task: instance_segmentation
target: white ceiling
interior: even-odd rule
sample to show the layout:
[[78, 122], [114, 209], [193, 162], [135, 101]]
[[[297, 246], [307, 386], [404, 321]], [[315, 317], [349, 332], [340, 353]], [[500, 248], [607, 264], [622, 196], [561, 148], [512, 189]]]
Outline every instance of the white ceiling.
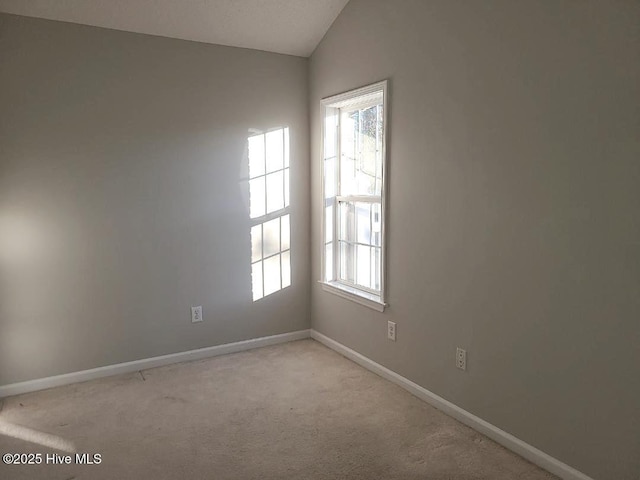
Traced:
[[306, 57], [311, 54], [348, 0], [0, 0], [0, 12], [50, 19], [128, 31], [237, 47], [249, 48]]

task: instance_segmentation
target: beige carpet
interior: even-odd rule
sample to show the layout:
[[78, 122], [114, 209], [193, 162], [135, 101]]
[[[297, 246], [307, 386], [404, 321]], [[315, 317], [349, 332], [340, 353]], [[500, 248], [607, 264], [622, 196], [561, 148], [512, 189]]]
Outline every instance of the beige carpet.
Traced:
[[[115, 479], [321, 479], [538, 480], [556, 478], [393, 385], [310, 339], [296, 342], [77, 384], [5, 399], [0, 418], [0, 452], [36, 452], [45, 453], [67, 454], [35, 442], [102, 456], [100, 465], [0, 465], [0, 479]], [[30, 443], [8, 435], [27, 437]]]

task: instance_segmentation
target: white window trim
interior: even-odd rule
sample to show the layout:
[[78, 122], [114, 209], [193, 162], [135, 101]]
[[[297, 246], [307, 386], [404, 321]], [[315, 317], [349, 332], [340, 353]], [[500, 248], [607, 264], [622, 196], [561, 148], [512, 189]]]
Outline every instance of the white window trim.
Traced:
[[[379, 82], [346, 92], [321, 99], [321, 176], [322, 211], [321, 216], [321, 281], [323, 290], [373, 309], [382, 313], [388, 305], [386, 301], [387, 273], [387, 207], [388, 185], [387, 177], [388, 173], [387, 143], [388, 135], [388, 81], [384, 80]], [[324, 194], [325, 190], [324, 179], [325, 158], [324, 149], [325, 142], [326, 108], [337, 108], [352, 107], [367, 102], [359, 98], [368, 94], [378, 94], [381, 90], [383, 95], [383, 124], [382, 165], [381, 235], [382, 240], [381, 257], [380, 295], [371, 293], [360, 288], [356, 288], [337, 280], [331, 281], [326, 281], [325, 240], [325, 223]], [[340, 197], [336, 195], [336, 200]]]

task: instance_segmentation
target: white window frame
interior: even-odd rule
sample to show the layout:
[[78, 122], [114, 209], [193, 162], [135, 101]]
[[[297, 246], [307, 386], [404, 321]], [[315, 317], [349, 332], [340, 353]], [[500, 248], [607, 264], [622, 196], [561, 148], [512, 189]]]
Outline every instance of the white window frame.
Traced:
[[[321, 242], [322, 248], [321, 261], [321, 283], [324, 290], [381, 312], [388, 306], [386, 302], [386, 262], [387, 254], [386, 225], [388, 220], [386, 203], [388, 184], [387, 178], [388, 164], [386, 146], [388, 135], [388, 82], [385, 80], [343, 93], [322, 99], [321, 104], [321, 123], [322, 127], [321, 150], [321, 187], [322, 201]], [[366, 96], [378, 95], [382, 93], [383, 113], [382, 111], [383, 131], [382, 137], [381, 196], [370, 195], [344, 196], [340, 195], [339, 180], [340, 176], [339, 170], [342, 154], [340, 147], [340, 121], [337, 122], [336, 164], [338, 169], [336, 190], [334, 198], [332, 236], [333, 248], [333, 278], [327, 278], [326, 265], [326, 220], [325, 205], [326, 201], [325, 188], [325, 161], [326, 120], [329, 110], [356, 107], [360, 104], [367, 104]], [[338, 279], [338, 220], [337, 209], [340, 201], [351, 201], [380, 203], [381, 244], [380, 279], [380, 292], [359, 285], [354, 285]], [[342, 116], [338, 112], [338, 119]]]

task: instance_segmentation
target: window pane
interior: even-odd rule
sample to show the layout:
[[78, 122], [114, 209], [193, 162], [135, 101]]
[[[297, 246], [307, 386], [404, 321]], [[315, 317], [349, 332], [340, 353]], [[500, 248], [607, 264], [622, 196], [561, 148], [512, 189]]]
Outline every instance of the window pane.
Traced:
[[340, 140], [341, 144], [341, 153], [353, 159], [356, 157], [357, 147], [357, 137], [359, 129], [360, 117], [360, 111], [358, 110], [353, 111], [343, 110], [341, 114], [341, 120], [340, 130], [341, 136]]
[[381, 117], [378, 113], [378, 109], [375, 105], [366, 109], [349, 111], [343, 111], [341, 118], [341, 177], [340, 194], [345, 195], [368, 195], [379, 194], [381, 182], [378, 178], [381, 174], [381, 155], [378, 135], [381, 127], [380, 123]]
[[282, 253], [281, 257], [282, 281], [282, 288], [285, 288], [291, 285], [291, 277], [290, 256], [290, 252], [289, 251]]
[[284, 164], [285, 168], [290, 166], [290, 148], [289, 129], [288, 127], [284, 129]]
[[263, 224], [263, 256], [266, 257], [280, 252], [280, 217]]
[[357, 239], [357, 243], [370, 244], [371, 238], [371, 204], [365, 203], [356, 203], [356, 217]]
[[263, 292], [262, 269], [262, 262], [258, 262], [252, 265], [252, 284], [253, 302], [263, 297]]
[[250, 181], [250, 218], [256, 218], [265, 215], [265, 177], [260, 177]]
[[263, 261], [264, 267], [264, 295], [267, 296], [281, 289], [280, 282], [280, 255], [276, 255]]
[[377, 118], [377, 108], [374, 106], [366, 109], [361, 110], [359, 130], [359, 148], [357, 160], [357, 169], [356, 173], [358, 194], [375, 194], [377, 163], [376, 146]]
[[334, 112], [325, 116], [325, 126], [324, 153], [325, 159], [332, 158], [336, 157], [336, 146], [337, 120], [336, 109], [326, 109]]
[[372, 261], [372, 288], [376, 290], [381, 290], [381, 271], [382, 273], [381, 264], [381, 248], [373, 248]]
[[264, 135], [256, 135], [248, 138], [248, 144], [249, 170], [250, 179], [265, 173], [265, 163], [264, 140]]
[[356, 160], [344, 153], [341, 157], [340, 172], [340, 195], [352, 195], [357, 194], [355, 162]]
[[290, 205], [290, 174], [290, 170], [288, 168], [284, 170], [284, 197], [285, 207]]
[[284, 158], [283, 129], [279, 129], [266, 134], [266, 167], [267, 173], [282, 169], [284, 166]]
[[356, 274], [356, 283], [369, 288], [371, 287], [371, 248], [367, 246], [357, 245], [357, 252], [356, 259], [357, 263]]
[[290, 215], [285, 215], [281, 217], [281, 249], [282, 251], [290, 249]]
[[381, 204], [372, 204], [372, 245], [381, 246], [382, 236], [381, 225]]
[[333, 198], [336, 194], [336, 158], [325, 159], [324, 166], [324, 182], [325, 198]]
[[333, 241], [333, 206], [325, 207], [325, 243]]
[[377, 111], [377, 116], [378, 120], [377, 125], [376, 157], [376, 182], [375, 195], [382, 195], [382, 190], [383, 160], [382, 151], [384, 130], [383, 126], [383, 105], [379, 104]]
[[333, 243], [329, 243], [325, 245], [325, 280], [329, 281], [334, 279], [333, 266], [334, 257], [333, 256]]
[[252, 227], [251, 232], [251, 236], [252, 252], [251, 261], [254, 262], [261, 260], [262, 256], [262, 225], [257, 225]]
[[339, 239], [349, 241], [355, 241], [355, 207], [353, 203], [345, 202], [339, 202], [339, 228], [340, 226], [339, 235]]
[[267, 214], [284, 208], [284, 175], [283, 171], [278, 171], [278, 172], [266, 175], [267, 203]]
[[349, 282], [355, 283], [354, 266], [354, 246], [344, 242], [340, 242], [340, 278]]
[[357, 194], [356, 182], [356, 160], [358, 149], [359, 110], [343, 112], [341, 116], [341, 130], [340, 146], [341, 150], [340, 181], [340, 192], [342, 195]]

